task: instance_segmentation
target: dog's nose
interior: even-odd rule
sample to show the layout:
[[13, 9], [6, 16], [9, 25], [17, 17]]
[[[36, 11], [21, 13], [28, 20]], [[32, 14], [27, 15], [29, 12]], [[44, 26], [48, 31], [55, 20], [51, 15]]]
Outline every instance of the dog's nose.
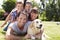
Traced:
[[40, 24], [40, 27], [42, 27], [42, 24]]
[[40, 24], [40, 29], [42, 26], [42, 24]]

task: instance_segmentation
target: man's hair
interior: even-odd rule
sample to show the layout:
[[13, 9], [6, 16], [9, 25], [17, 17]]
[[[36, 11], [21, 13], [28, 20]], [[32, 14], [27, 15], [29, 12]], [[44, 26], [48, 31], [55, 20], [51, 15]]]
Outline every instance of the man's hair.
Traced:
[[26, 2], [26, 4], [30, 4], [32, 7], [32, 3], [30, 2]]
[[18, 4], [24, 4], [21, 2], [16, 2], [16, 6]]

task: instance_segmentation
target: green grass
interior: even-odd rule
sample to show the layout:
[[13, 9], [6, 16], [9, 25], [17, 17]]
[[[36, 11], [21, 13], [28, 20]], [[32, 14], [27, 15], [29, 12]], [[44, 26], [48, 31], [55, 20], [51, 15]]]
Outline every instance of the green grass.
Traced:
[[[56, 22], [50, 22], [45, 21], [43, 22], [44, 28], [44, 32], [47, 33], [45, 34], [51, 38], [47, 38], [47, 40], [60, 40], [60, 25], [57, 25]], [[0, 29], [0, 40], [4, 40], [5, 35], [2, 30], [4, 29]], [[4, 21], [0, 21], [0, 26], [3, 22]]]
[[43, 22], [45, 30], [45, 33], [51, 38], [46, 39], [49, 40], [60, 40], [60, 25], [57, 25], [56, 22]]
[[[5, 36], [4, 32], [2, 28], [0, 28], [0, 40], [4, 40]], [[0, 21], [0, 27], [2, 25], [4, 21]]]

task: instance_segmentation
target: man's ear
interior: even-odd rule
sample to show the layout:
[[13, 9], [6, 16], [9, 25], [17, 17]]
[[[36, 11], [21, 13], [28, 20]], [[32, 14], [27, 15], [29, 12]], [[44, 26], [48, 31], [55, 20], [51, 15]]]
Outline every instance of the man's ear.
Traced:
[[34, 23], [33, 21], [30, 25], [31, 28], [34, 27]]

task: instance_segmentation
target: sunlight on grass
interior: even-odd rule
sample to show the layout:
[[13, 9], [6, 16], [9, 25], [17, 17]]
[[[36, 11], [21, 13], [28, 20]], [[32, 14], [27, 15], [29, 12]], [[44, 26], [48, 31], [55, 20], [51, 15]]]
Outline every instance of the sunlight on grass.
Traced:
[[60, 33], [60, 30], [59, 32], [60, 28], [60, 25], [57, 25], [56, 22], [43, 22], [45, 27], [43, 28], [45, 28], [45, 32], [50, 38], [47, 40], [60, 40], [60, 35], [59, 37]]

